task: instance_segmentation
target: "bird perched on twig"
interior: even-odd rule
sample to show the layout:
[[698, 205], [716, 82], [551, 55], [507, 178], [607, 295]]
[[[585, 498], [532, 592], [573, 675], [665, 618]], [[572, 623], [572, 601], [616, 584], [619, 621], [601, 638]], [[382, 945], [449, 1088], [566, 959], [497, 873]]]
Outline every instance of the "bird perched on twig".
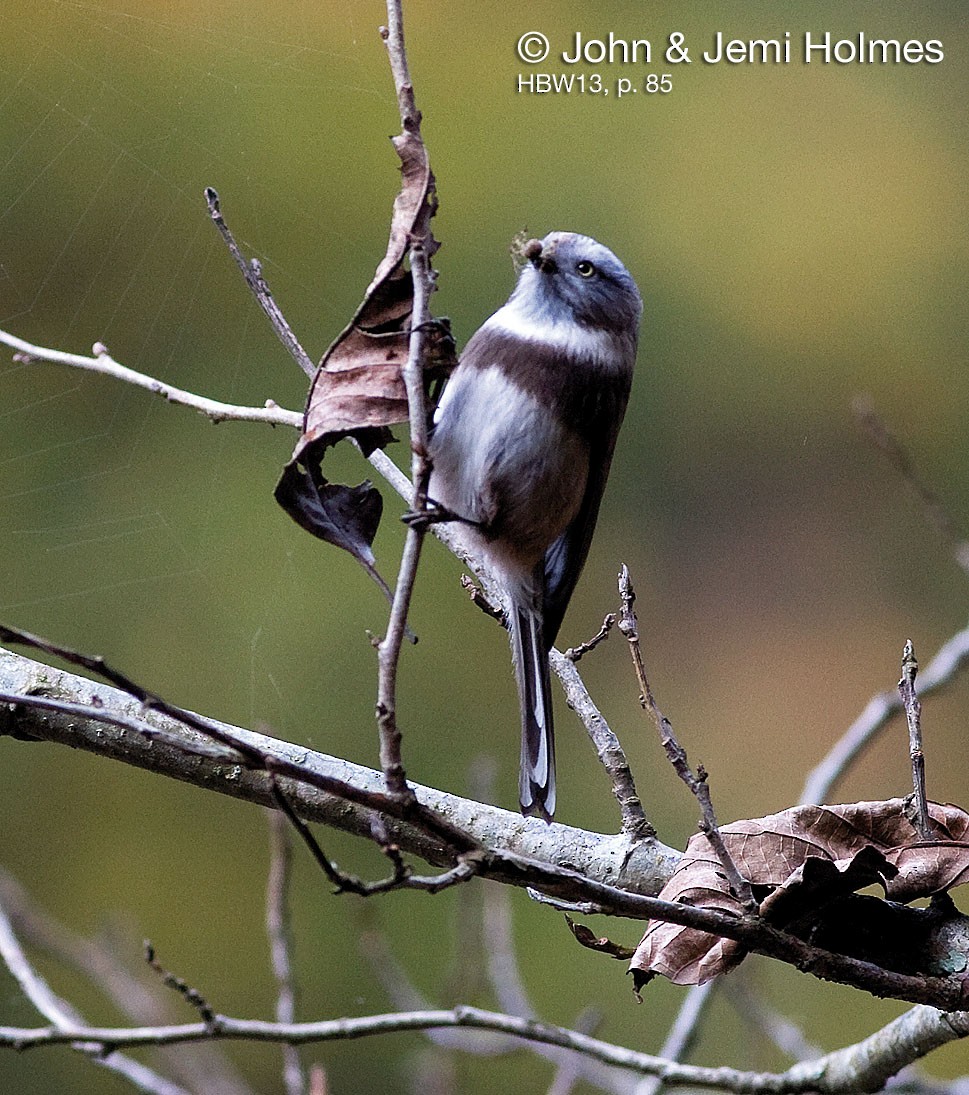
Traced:
[[548, 656], [588, 552], [631, 383], [642, 303], [635, 281], [612, 251], [587, 236], [564, 231], [526, 242], [521, 251], [524, 262], [511, 298], [471, 337], [441, 398], [429, 444], [433, 466], [428, 495], [440, 511], [471, 526], [471, 537], [488, 562], [505, 593], [522, 722], [520, 801], [522, 813], [551, 820], [555, 809], [555, 758]]

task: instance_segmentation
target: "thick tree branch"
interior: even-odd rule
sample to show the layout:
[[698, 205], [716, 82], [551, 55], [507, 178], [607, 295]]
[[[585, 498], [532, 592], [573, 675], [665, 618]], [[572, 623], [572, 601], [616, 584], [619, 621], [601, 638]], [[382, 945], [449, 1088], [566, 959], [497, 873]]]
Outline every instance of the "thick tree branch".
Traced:
[[[531, 887], [558, 900], [594, 902], [599, 912], [628, 917], [661, 919], [740, 941], [746, 949], [784, 961], [819, 978], [849, 984], [872, 993], [953, 1010], [963, 1008], [967, 991], [960, 978], [902, 974], [819, 948], [767, 925], [754, 914], [735, 917], [713, 910], [651, 898], [674, 864], [677, 854], [653, 841], [631, 842], [556, 825], [550, 825], [415, 786], [419, 812], [404, 808], [397, 798], [369, 788], [383, 779], [372, 771], [246, 731], [211, 723], [248, 754], [263, 756], [264, 767], [257, 770], [199, 755], [187, 750], [190, 763], [173, 747], [93, 721], [85, 724], [74, 717], [43, 710], [32, 720], [24, 719], [30, 703], [0, 709], [0, 729], [20, 738], [32, 736], [61, 741], [267, 805], [272, 799], [270, 781], [284, 771], [288, 797], [302, 816], [370, 837], [375, 811], [394, 843], [451, 868], [463, 858], [473, 858], [476, 873], [510, 884]], [[34, 681], [12, 689], [28, 697], [32, 691], [70, 693], [70, 676], [0, 650], [0, 686], [6, 671], [33, 667]], [[440, 835], [455, 831], [478, 843], [472, 852], [461, 851]], [[92, 683], [73, 677], [73, 688], [90, 697]], [[430, 830], [422, 824], [429, 816], [441, 822]], [[110, 689], [103, 693], [109, 702], [119, 702]], [[367, 808], [348, 810], [348, 803]]]
[[[63, 743], [229, 795], [269, 806], [275, 805], [266, 773], [249, 768], [228, 754], [219, 755], [198, 733], [157, 712], [146, 712], [138, 701], [118, 690], [0, 649], [0, 692], [65, 700], [104, 712], [103, 720], [0, 703], [0, 733]], [[678, 860], [678, 853], [654, 840], [633, 842], [622, 836], [606, 836], [558, 824], [552, 825], [415, 784], [419, 802], [472, 835], [482, 846], [552, 866], [557, 860], [569, 862], [576, 871], [603, 885], [623, 887], [633, 893], [656, 894]], [[215, 723], [233, 738], [302, 771], [308, 780], [355, 788], [364, 802], [383, 802], [383, 776], [374, 770], [236, 727]], [[372, 840], [373, 807], [351, 802], [334, 791], [280, 777], [292, 807], [305, 821], [322, 823]], [[438, 866], [453, 866], [452, 851], [417, 824], [385, 816], [389, 836], [401, 849]], [[154, 741], [131, 730], [138, 722], [147, 722], [165, 735]], [[479, 873], [509, 881], [509, 871], [497, 864], [484, 863]], [[515, 872], [518, 885], [542, 885], [540, 877], [523, 877]], [[106, 720], [116, 717], [126, 720], [124, 729]]]

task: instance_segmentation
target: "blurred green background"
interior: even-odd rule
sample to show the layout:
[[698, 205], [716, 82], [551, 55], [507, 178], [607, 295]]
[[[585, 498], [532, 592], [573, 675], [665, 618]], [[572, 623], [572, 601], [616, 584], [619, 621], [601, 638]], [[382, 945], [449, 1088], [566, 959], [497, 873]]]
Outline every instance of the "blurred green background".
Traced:
[[[590, 636], [615, 603], [618, 563], [631, 566], [653, 688], [693, 759], [705, 763], [722, 820], [781, 810], [873, 692], [894, 686], [903, 641], [911, 636], [923, 663], [967, 619], [967, 579], [886, 462], [858, 435], [849, 403], [868, 392], [964, 529], [969, 482], [967, 332], [967, 30], [964, 5], [950, 2], [677, 4], [472, 3], [421, 0], [406, 5], [409, 55], [440, 195], [437, 314], [448, 314], [462, 343], [512, 288], [509, 242], [519, 230], [579, 229], [615, 248], [639, 282], [646, 304], [638, 373], [594, 548], [561, 637], [566, 645]], [[36, 343], [84, 353], [99, 339], [128, 366], [228, 402], [302, 406], [306, 382], [268, 329], [208, 219], [201, 190], [214, 185], [241, 244], [260, 259], [278, 301], [312, 356], [319, 356], [354, 310], [384, 248], [398, 165], [387, 138], [399, 127], [375, 3], [74, 3], [8, 0], [0, 16], [0, 322]], [[385, 603], [353, 561], [302, 533], [272, 502], [272, 489], [295, 438], [281, 430], [209, 422], [116, 382], [2, 356], [0, 371], [0, 619], [104, 656], [178, 704], [374, 765], [374, 656], [366, 633], [384, 627]], [[228, 1013], [269, 1017], [273, 998], [261, 922], [267, 837], [259, 810], [51, 746], [0, 740], [0, 859], [42, 906], [85, 935], [119, 934], [124, 958], [137, 968], [139, 939], [150, 936], [169, 965]], [[462, 595], [458, 564], [430, 545], [411, 620], [422, 641], [403, 653], [400, 713], [410, 776], [464, 794], [480, 757], [496, 760], [495, 801], [515, 804], [518, 727], [506, 640]], [[681, 30], [696, 53], [719, 32], [744, 39], [810, 32], [942, 40], [946, 59], [939, 65], [724, 65], [580, 66], [587, 75], [672, 74], [670, 95], [518, 95], [516, 77], [567, 66], [521, 64], [514, 43], [534, 29], [565, 50], [575, 34], [653, 39]], [[585, 1006], [602, 1009], [601, 1035], [655, 1053], [682, 991], [655, 984], [638, 1007], [620, 966], [573, 945], [558, 915], [511, 894], [524, 979], [543, 1018], [570, 1024]], [[360, 902], [331, 896], [321, 876], [299, 854], [293, 902], [303, 1019], [385, 1010], [389, 1002], [359, 948]], [[433, 1073], [467, 1093], [546, 1090], [551, 1067], [524, 1053], [494, 1061], [462, 1056], [449, 1065], [416, 1034], [306, 1050], [326, 1065], [334, 1094], [429, 1090]], [[668, 844], [685, 844], [697, 811], [669, 771], [640, 712], [624, 646], [613, 639], [583, 664], [591, 689], [628, 748], [646, 805]], [[365, 910], [433, 1005], [449, 1004], [455, 967], [479, 962], [462, 933], [462, 895], [385, 897]], [[827, 1049], [864, 1035], [901, 1009], [751, 962], [755, 982]], [[933, 798], [969, 804], [964, 742], [969, 680], [924, 704], [928, 781]], [[561, 705], [560, 820], [609, 832], [617, 826], [613, 801], [580, 727]], [[0, 1055], [0, 1091], [124, 1092], [131, 1088], [65, 1050]], [[844, 801], [906, 793], [908, 740], [897, 722], [837, 792]], [[784, 1063], [720, 1003], [695, 1059], [761, 1069]], [[239, 1046], [228, 1051], [257, 1092], [280, 1091], [277, 1051]], [[42, 962], [53, 983], [96, 1022], [118, 1017], [74, 975]], [[351, 870], [382, 871], [372, 850], [326, 833], [325, 845]], [[0, 1023], [34, 1023], [35, 1016], [6, 973], [0, 974]], [[390, 494], [377, 557], [389, 577], [402, 539]], [[928, 1062], [939, 1076], [969, 1071], [969, 1047], [955, 1044]], [[331, 455], [331, 475], [356, 482], [369, 473], [356, 454]], [[637, 924], [594, 925], [635, 944]]]

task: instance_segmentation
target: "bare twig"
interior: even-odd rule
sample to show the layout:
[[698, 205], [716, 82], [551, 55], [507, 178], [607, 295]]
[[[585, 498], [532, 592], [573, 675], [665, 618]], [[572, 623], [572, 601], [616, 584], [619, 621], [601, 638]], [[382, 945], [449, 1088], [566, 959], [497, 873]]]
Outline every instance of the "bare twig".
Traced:
[[[103, 1043], [96, 1039], [69, 1036], [71, 1032], [84, 1027], [84, 1022], [76, 1010], [57, 996], [33, 967], [22, 949], [4, 909], [0, 908], [0, 955], [25, 996], [48, 1021], [50, 1025], [38, 1029], [51, 1039], [68, 1044], [89, 1058], [93, 1063], [122, 1075], [140, 1090], [155, 1095], [189, 1095], [185, 1090], [128, 1056], [116, 1053], [105, 1057]], [[0, 1027], [0, 1044], [18, 1044], [5, 1039]]]
[[[821, 804], [828, 800], [833, 788], [871, 741], [903, 707], [900, 695], [896, 691], [877, 694], [869, 702], [863, 711], [821, 762], [808, 776], [800, 797], [801, 803]], [[969, 626], [948, 639], [920, 674], [920, 694], [924, 696], [950, 683], [957, 675], [969, 658]]]
[[901, 668], [902, 672], [898, 687], [900, 696], [906, 715], [909, 733], [909, 745], [913, 779], [914, 813], [913, 824], [922, 840], [931, 840], [934, 834], [932, 821], [929, 815], [926, 792], [924, 758], [920, 718], [921, 706], [915, 687], [918, 664], [911, 640], [907, 640], [904, 647]]
[[577, 662], [586, 654], [593, 650], [608, 637], [612, 629], [617, 624], [617, 617], [614, 613], [610, 613], [605, 616], [599, 631], [589, 640], [581, 643], [576, 647], [568, 648], [564, 653], [564, 657], [573, 662]]
[[667, 1059], [623, 1048], [566, 1028], [462, 1005], [450, 1010], [422, 1010], [295, 1024], [280, 1024], [216, 1015], [213, 1027], [202, 1023], [163, 1027], [133, 1028], [88, 1027], [82, 1024], [35, 1028], [0, 1027], [0, 1044], [25, 1050], [41, 1046], [78, 1042], [118, 1048], [220, 1039], [301, 1044], [348, 1039], [411, 1030], [462, 1028], [497, 1031], [533, 1043], [563, 1047], [604, 1063], [644, 1075], [660, 1075], [668, 1085], [714, 1088], [745, 1095], [800, 1095], [812, 1092], [839, 1095], [847, 1090], [879, 1090], [894, 1073], [932, 1050], [969, 1034], [969, 1013], [952, 1011], [941, 1024], [933, 1008], [914, 1008], [862, 1043], [809, 1062], [802, 1062], [781, 1073], [746, 1072], [728, 1067], [710, 1068], [680, 1064]]
[[964, 572], [969, 573], [969, 540], [965, 539], [937, 493], [921, 480], [909, 453], [877, 412], [870, 396], [859, 396], [853, 401], [852, 408], [858, 422], [872, 443], [887, 456], [922, 506], [924, 514], [950, 548], [954, 559]]
[[654, 720], [666, 755], [677, 774], [695, 796], [701, 808], [700, 830], [705, 834], [724, 871], [732, 893], [748, 911], [754, 912], [758, 906], [749, 883], [740, 873], [721, 836], [714, 813], [705, 771], [701, 766], [695, 774], [689, 765], [686, 753], [674, 735], [671, 724], [657, 705], [647, 677], [639, 639], [637, 620], [634, 609], [635, 594], [628, 568], [623, 564], [619, 576], [619, 590], [621, 601], [619, 630], [627, 638], [636, 676], [641, 690], [640, 703]]
[[550, 664], [562, 684], [568, 704], [577, 714], [588, 732], [600, 760], [611, 782], [613, 792], [620, 806], [622, 832], [635, 840], [655, 838], [656, 831], [647, 818], [637, 791], [628, 761], [618, 737], [612, 730], [593, 701], [572, 659], [554, 649], [550, 653]]
[[507, 628], [508, 624], [506, 615], [500, 604], [495, 604], [488, 598], [480, 587], [466, 574], [461, 576], [461, 584], [468, 594], [472, 603], [488, 616], [497, 621], [502, 627]]
[[149, 967], [158, 974], [163, 984], [170, 988], [180, 996], [193, 1008], [198, 1012], [204, 1024], [211, 1027], [216, 1025], [215, 1013], [203, 995], [180, 977], [168, 970], [159, 963], [153, 944], [148, 940], [144, 941], [144, 952], [145, 960]]
[[[646, 816], [636, 788], [629, 763], [619, 738], [610, 727], [594, 702], [574, 663], [582, 656], [573, 650], [563, 653], [553, 647], [549, 653], [550, 665], [560, 681], [569, 707], [576, 713], [586, 730], [607, 773], [620, 808], [622, 832], [634, 841], [655, 838], [656, 831]], [[506, 628], [507, 615], [465, 574], [462, 578], [462, 586], [469, 592], [472, 602]], [[605, 619], [602, 629], [593, 639], [577, 648], [582, 652], [588, 652], [606, 636], [617, 620], [611, 613]]]
[[42, 360], [108, 376], [136, 386], [158, 395], [170, 402], [190, 407], [209, 417], [215, 423], [226, 421], [249, 421], [300, 428], [302, 424], [302, 413], [283, 409], [270, 399], [264, 407], [246, 407], [227, 404], [180, 389], [127, 367], [116, 361], [101, 343], [96, 343], [90, 357], [37, 346], [0, 329], [0, 342], [16, 350], [19, 360]]
[[[399, 569], [387, 632], [378, 649], [379, 661], [377, 716], [380, 735], [380, 757], [389, 793], [404, 798], [413, 796], [407, 785], [401, 754], [401, 735], [396, 716], [396, 696], [397, 672], [408, 612], [426, 529], [421, 521], [409, 525]], [[411, 427], [412, 470], [413, 490], [412, 511], [420, 515], [426, 508], [430, 466], [427, 456], [426, 414], [423, 371], [424, 329], [429, 317], [430, 276], [426, 250], [412, 243], [410, 254], [414, 289], [414, 297], [408, 361], [404, 368]]]
[[[289, 898], [292, 852], [289, 829], [284, 816], [276, 811], [267, 811], [269, 830], [269, 866], [266, 891], [266, 927], [270, 950], [270, 961], [277, 988], [275, 1015], [277, 1023], [291, 1023], [295, 1020], [296, 994], [291, 960], [292, 938], [289, 911]], [[283, 1047], [283, 1081], [286, 1095], [303, 1095], [307, 1088], [307, 1081], [297, 1048], [288, 1044]]]
[[371, 820], [371, 835], [394, 866], [392, 874], [384, 879], [368, 882], [343, 871], [326, 854], [304, 821], [300, 818], [272, 773], [270, 777], [273, 796], [276, 804], [307, 846], [317, 864], [335, 888], [335, 893], [350, 893], [363, 897], [375, 896], [399, 889], [413, 889], [434, 893], [470, 880], [478, 873], [478, 860], [473, 854], [461, 856], [453, 868], [434, 876], [416, 876], [402, 858], [400, 847], [390, 840], [383, 820], [378, 813]]
[[218, 193], [211, 187], [206, 187], [204, 193], [210, 216], [218, 229], [226, 245], [241, 271], [249, 287], [283, 345], [308, 377], [313, 378], [316, 368], [280, 311], [262, 274], [261, 264], [255, 259], [247, 261], [222, 216]]
[[244, 762], [245, 756], [228, 746], [214, 745], [206, 741], [188, 742], [183, 736], [171, 734], [167, 731], [126, 713], [109, 711], [96, 704], [83, 704], [57, 697], [42, 695], [29, 695], [0, 691], [0, 704], [34, 708], [101, 722], [137, 733], [149, 741], [155, 741], [202, 756], [231, 764]]
[[[429, 258], [431, 241], [429, 222], [435, 208], [433, 177], [429, 176], [429, 188], [413, 227], [408, 247], [413, 294], [408, 353], [403, 373], [408, 403], [412, 460], [411, 477], [413, 485], [412, 512], [419, 516], [427, 509], [427, 492], [431, 469], [427, 449], [428, 434], [424, 365], [426, 332], [431, 321], [429, 299], [434, 286]], [[380, 757], [388, 792], [403, 799], [414, 798], [408, 787], [401, 754], [401, 735], [396, 716], [396, 691], [397, 669], [407, 618], [427, 523], [418, 521], [409, 525], [398, 574], [387, 632], [378, 649], [379, 659], [377, 717], [380, 736]], [[406, 55], [401, 0], [387, 0], [388, 25], [380, 30], [386, 46], [397, 95], [402, 131], [423, 148], [420, 130], [421, 117], [417, 108]]]

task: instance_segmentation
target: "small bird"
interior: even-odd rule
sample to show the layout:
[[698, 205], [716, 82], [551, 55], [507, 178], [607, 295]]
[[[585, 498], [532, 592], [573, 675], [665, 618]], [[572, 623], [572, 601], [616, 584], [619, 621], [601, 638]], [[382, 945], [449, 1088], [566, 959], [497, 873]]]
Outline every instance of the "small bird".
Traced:
[[512, 296], [470, 339], [438, 405], [430, 441], [432, 468], [428, 495], [441, 512], [469, 525], [472, 544], [483, 554], [504, 591], [522, 722], [520, 801], [522, 813], [551, 821], [555, 810], [555, 758], [548, 656], [587, 555], [632, 379], [643, 300], [632, 277], [614, 253], [588, 236], [554, 231], [541, 240], [531, 239], [522, 247], [523, 264]]

